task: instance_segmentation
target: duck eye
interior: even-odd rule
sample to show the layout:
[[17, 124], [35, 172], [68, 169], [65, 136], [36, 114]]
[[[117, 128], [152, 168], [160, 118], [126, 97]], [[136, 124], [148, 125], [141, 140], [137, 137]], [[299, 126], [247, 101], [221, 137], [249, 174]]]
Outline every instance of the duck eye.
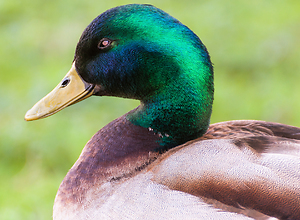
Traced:
[[65, 87], [69, 84], [70, 80], [69, 78], [66, 78], [62, 81], [61, 86], [61, 87]]
[[102, 39], [101, 39], [98, 45], [99, 50], [100, 49], [104, 49], [109, 47], [112, 43], [112, 41], [110, 39], [104, 38]]

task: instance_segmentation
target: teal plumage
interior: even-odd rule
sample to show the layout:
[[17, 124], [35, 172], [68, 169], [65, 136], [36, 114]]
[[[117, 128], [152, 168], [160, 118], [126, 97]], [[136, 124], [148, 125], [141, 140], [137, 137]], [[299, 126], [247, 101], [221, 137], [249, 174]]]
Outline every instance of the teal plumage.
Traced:
[[[154, 130], [169, 135], [163, 139], [162, 145], [177, 145], [198, 137], [204, 134], [208, 126], [213, 98], [213, 70], [207, 50], [198, 37], [189, 29], [178, 21], [161, 10], [148, 5], [128, 5], [112, 9], [97, 17], [84, 31], [77, 47], [75, 55], [76, 66], [79, 73], [86, 82], [103, 85], [107, 94], [141, 100], [142, 106], [127, 118], [135, 124], [144, 127], [150, 127]], [[113, 39], [115, 45], [110, 50], [103, 53], [93, 53], [91, 47], [95, 48], [100, 39], [105, 38]], [[97, 71], [90, 71], [91, 68]]]
[[97, 132], [85, 146], [79, 158], [66, 176], [59, 188], [54, 205], [54, 219], [223, 219], [262, 219], [272, 216], [281, 219], [300, 219], [300, 128], [261, 121], [233, 121], [209, 125], [214, 93], [213, 70], [209, 54], [200, 39], [188, 28], [177, 20], [161, 10], [149, 5], [132, 4], [113, 8], [98, 16], [84, 31], [77, 45], [72, 68], [57, 87], [26, 113], [25, 120], [33, 120], [46, 117], [91, 95], [105, 96], [115, 96], [141, 100], [140, 106], [110, 123]]

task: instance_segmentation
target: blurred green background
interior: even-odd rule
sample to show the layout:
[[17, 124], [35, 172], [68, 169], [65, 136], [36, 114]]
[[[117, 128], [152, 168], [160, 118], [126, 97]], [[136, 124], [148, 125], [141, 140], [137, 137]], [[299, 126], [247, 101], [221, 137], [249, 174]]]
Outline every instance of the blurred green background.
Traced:
[[109, 8], [128, 3], [150, 3], [169, 13], [191, 28], [201, 39], [209, 50], [215, 69], [215, 100], [211, 123], [236, 119], [253, 119], [271, 121], [300, 126], [300, 59], [300, 0], [244, 1], [240, 0], [226, 1], [217, 0], [189, 1], [164, 1], [160, 0], [146, 1], [130, 1], [54, 0], [50, 1], [36, 0], [0, 0], [0, 152], [0, 220], [23, 219], [51, 219], [53, 203], [58, 186], [69, 169], [76, 160], [85, 144], [95, 132], [107, 123], [138, 105], [137, 101], [108, 97], [94, 97], [69, 108], [49, 118], [32, 122], [26, 122], [22, 119], [29, 108], [56, 86], [70, 68], [76, 44], [83, 30], [96, 16]]

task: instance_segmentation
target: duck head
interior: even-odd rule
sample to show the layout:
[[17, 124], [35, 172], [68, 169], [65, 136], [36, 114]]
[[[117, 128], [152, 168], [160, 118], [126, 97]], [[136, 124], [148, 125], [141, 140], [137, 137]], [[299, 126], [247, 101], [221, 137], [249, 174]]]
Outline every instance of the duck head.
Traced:
[[28, 121], [43, 118], [53, 114], [66, 107], [82, 100], [92, 95], [103, 96], [115, 96], [141, 100], [141, 105], [126, 116], [129, 121], [136, 125], [152, 129], [163, 136], [161, 144], [172, 146], [180, 144], [203, 135], [208, 127], [212, 109], [213, 95], [213, 70], [209, 55], [205, 47], [197, 36], [187, 27], [163, 11], [151, 5], [132, 4], [118, 7], [108, 10], [92, 21], [84, 31], [77, 45], [73, 62], [72, 68], [57, 87], [28, 111], [24, 118]]

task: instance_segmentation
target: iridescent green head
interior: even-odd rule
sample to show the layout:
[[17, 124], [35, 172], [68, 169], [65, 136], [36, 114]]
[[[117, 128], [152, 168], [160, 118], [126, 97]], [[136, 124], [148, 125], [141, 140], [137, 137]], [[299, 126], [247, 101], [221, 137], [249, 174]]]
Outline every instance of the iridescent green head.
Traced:
[[[137, 110], [128, 115], [127, 119], [136, 125], [153, 129], [164, 136], [161, 145], [166, 146], [173, 146], [201, 136], [206, 130], [208, 126], [212, 109], [213, 95], [213, 70], [209, 55], [205, 47], [197, 36], [188, 28], [177, 20], [161, 10], [150, 5], [143, 5], [133, 4], [118, 7], [108, 10], [96, 18], [84, 31], [78, 43], [75, 54], [73, 67], [70, 72], [77, 72], [83, 82], [87, 92], [71, 103], [84, 99], [88, 95], [92, 94], [102, 96], [104, 95], [138, 99], [142, 102]], [[65, 78], [60, 85], [68, 83], [68, 78]]]

